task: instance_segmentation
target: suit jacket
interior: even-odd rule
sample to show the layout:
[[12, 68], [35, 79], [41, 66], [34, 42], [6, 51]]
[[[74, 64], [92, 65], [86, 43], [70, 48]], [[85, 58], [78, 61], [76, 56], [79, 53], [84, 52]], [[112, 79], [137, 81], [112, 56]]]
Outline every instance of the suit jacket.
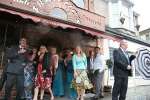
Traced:
[[90, 57], [87, 57], [87, 70], [90, 71]]
[[127, 68], [128, 65], [130, 65], [129, 58], [128, 59], [120, 48], [116, 50], [114, 50], [113, 55], [114, 63], [114, 67], [113, 72], [114, 76], [119, 77], [128, 77], [129, 73], [129, 70]]
[[18, 53], [19, 50], [19, 46], [13, 46], [7, 50], [6, 54], [7, 60], [8, 58], [8, 63], [6, 71], [8, 73], [16, 74], [20, 74], [23, 75], [24, 71], [24, 67], [26, 66], [27, 60], [27, 50], [25, 53], [21, 54]]

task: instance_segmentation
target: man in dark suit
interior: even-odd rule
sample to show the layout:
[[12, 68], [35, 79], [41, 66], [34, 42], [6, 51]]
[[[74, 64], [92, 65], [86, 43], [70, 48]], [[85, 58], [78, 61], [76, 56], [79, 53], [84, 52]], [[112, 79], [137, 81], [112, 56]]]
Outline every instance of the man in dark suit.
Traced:
[[16, 82], [16, 89], [17, 93], [16, 100], [22, 100], [22, 98], [21, 98], [23, 94], [24, 90], [24, 66], [26, 65], [27, 57], [27, 40], [25, 38], [21, 38], [18, 46], [13, 46], [10, 48], [9, 48], [7, 53], [6, 54], [7, 60], [8, 58], [8, 63], [6, 71], [7, 79], [6, 78], [5, 94], [5, 100], [10, 100], [12, 87], [13, 87]]
[[129, 59], [128, 55], [126, 51], [127, 47], [128, 47], [127, 42], [126, 43], [123, 39], [120, 44], [120, 48], [116, 50], [115, 49], [113, 53], [114, 63], [113, 73], [114, 75], [114, 84], [112, 94], [112, 100], [124, 100], [126, 99], [126, 95], [128, 86], [128, 80], [129, 70], [131, 70], [130, 62]]

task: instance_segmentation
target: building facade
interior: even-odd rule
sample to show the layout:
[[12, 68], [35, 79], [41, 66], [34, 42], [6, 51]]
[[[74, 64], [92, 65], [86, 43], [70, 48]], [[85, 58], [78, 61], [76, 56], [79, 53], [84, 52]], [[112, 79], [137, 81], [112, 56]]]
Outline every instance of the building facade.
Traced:
[[[95, 46], [95, 37], [100, 37], [104, 41], [99, 45], [103, 45], [104, 49], [105, 58], [106, 60], [111, 58], [113, 49], [118, 48], [119, 46], [119, 41], [123, 39], [127, 40], [129, 44], [129, 49], [128, 51], [132, 53], [136, 51], [139, 46], [144, 47], [149, 47], [150, 45], [149, 43], [144, 42], [137, 38], [136, 33], [137, 29], [136, 27], [138, 24], [137, 20], [138, 14], [135, 14], [133, 10], [133, 4], [131, 0], [0, 0], [0, 30], [1, 40], [0, 42], [2, 47], [1, 52], [1, 63], [2, 61], [4, 48], [10, 45], [18, 43], [19, 38], [23, 36], [27, 37], [30, 42], [30, 45], [34, 46], [38, 46], [39, 42], [42, 41], [48, 43], [48, 45], [57, 45], [60, 50], [64, 48], [73, 48], [73, 46], [80, 44], [85, 48], [90, 48]], [[109, 84], [112, 85], [113, 81], [113, 77], [111, 76]], [[136, 76], [135, 74], [134, 74], [135, 77], [131, 77], [131, 83]], [[138, 82], [142, 78], [138, 78]], [[110, 76], [112, 74], [110, 70]], [[107, 79], [107, 74], [105, 79]], [[132, 48], [134, 45], [134, 49]], [[136, 15], [136, 17], [133, 16]], [[133, 72], [136, 73], [136, 71]]]
[[133, 16], [134, 18], [133, 13], [133, 2], [130, 0], [110, 0], [108, 1], [109, 9], [109, 26], [113, 28], [123, 28], [127, 29], [131, 31], [135, 31], [135, 27], [133, 21], [134, 20]]
[[150, 28], [146, 29], [142, 31], [139, 32], [139, 34], [142, 40], [143, 39], [144, 41], [148, 41], [149, 43], [150, 39]]
[[[150, 46], [146, 44], [149, 43], [145, 41], [145, 42], [141, 39], [140, 35], [142, 35], [143, 31], [142, 33], [140, 32], [139, 34], [139, 30], [140, 26], [138, 22], [138, 18], [139, 14], [133, 11], [134, 4], [132, 0], [108, 0], [108, 27], [106, 27], [106, 32], [110, 32], [111, 33], [117, 34], [127, 41], [128, 45], [128, 50], [127, 50], [129, 54], [133, 54], [140, 48], [146, 48], [150, 50]], [[149, 85], [150, 83], [149, 81], [142, 79], [142, 78], [136, 69], [136, 65], [135, 67], [133, 62], [133, 68], [134, 66], [133, 73], [133, 77], [130, 77], [129, 80], [129, 86], [147, 85]], [[112, 54], [113, 50], [119, 47], [119, 42], [117, 41], [115, 41], [108, 39], [105, 40], [107, 46], [106, 46], [108, 51], [104, 54], [108, 54], [104, 57], [108, 58], [106, 59], [111, 58], [113, 61]], [[113, 82], [113, 77], [112, 70], [114, 69], [111, 69], [110, 74], [111, 78], [110, 79], [110, 83], [112, 86]], [[143, 37], [147, 35], [145, 34], [144, 34]], [[148, 33], [147, 34], [148, 36]], [[148, 40], [148, 37], [147, 38]]]

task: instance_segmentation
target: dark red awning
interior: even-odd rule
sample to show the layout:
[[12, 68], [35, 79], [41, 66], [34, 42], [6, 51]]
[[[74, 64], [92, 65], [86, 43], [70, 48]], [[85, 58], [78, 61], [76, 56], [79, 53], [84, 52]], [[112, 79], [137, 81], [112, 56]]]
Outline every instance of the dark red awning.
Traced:
[[30, 19], [36, 23], [40, 23], [38, 22], [45, 24], [43, 25], [47, 25], [53, 27], [61, 27], [65, 29], [66, 28], [79, 29], [85, 31], [85, 32], [95, 36], [98, 36], [111, 39], [116, 41], [117, 40], [119, 39], [105, 34], [103, 34], [105, 33], [91, 28], [85, 27], [87, 26], [78, 25], [74, 23], [64, 21], [64, 22], [57, 20], [54, 18], [55, 19], [54, 21], [52, 17], [52, 20], [44, 18], [37, 16], [32, 15], [20, 12], [18, 12], [16, 11], [3, 8], [0, 8], [0, 11], [2, 11], [10, 13], [16, 15], [18, 15], [25, 19]]

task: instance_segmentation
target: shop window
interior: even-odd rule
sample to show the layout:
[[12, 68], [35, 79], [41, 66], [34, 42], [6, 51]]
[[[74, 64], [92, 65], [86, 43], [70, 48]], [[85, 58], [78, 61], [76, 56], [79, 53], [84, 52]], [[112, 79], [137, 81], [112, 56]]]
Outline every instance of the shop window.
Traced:
[[65, 20], [67, 20], [67, 14], [63, 9], [59, 8], [55, 8], [51, 10], [50, 15], [53, 17]]
[[85, 4], [84, 5], [84, 0], [72, 0], [73, 3], [77, 6], [81, 8], [84, 8]]

